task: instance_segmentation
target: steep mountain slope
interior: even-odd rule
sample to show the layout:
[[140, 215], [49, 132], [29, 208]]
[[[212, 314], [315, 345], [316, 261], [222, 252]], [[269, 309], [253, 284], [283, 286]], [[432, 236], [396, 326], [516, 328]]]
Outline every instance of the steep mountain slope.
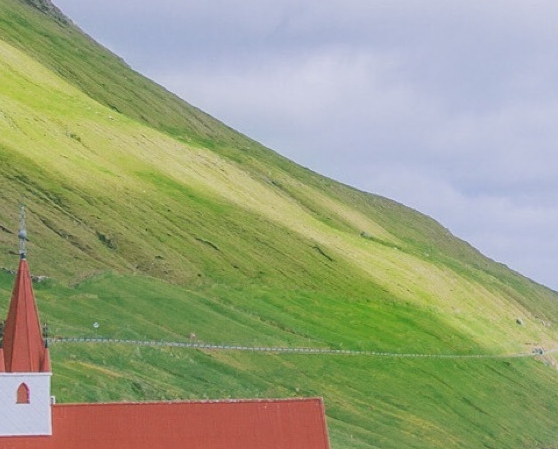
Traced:
[[[23, 197], [29, 209], [30, 261], [33, 271], [53, 279], [37, 286], [40, 306], [55, 336], [92, 336], [92, 321], [101, 322], [101, 336], [184, 341], [192, 331], [203, 341], [243, 345], [306, 346], [399, 353], [502, 355], [558, 346], [554, 323], [558, 322], [558, 295], [489, 260], [426, 216], [388, 200], [351, 189], [300, 167], [225, 126], [129, 69], [125, 63], [84, 35], [47, 1], [1, 0], [0, 19], [0, 266], [13, 269], [18, 203]], [[554, 385], [558, 378], [551, 356], [521, 359], [416, 359], [252, 354], [59, 344], [53, 348], [56, 393], [61, 400], [99, 400], [192, 397], [324, 395], [331, 419], [333, 447], [529, 447], [530, 443], [553, 444], [558, 428], [550, 418], [558, 409]], [[8, 299], [11, 276], [0, 275], [2, 294]]]

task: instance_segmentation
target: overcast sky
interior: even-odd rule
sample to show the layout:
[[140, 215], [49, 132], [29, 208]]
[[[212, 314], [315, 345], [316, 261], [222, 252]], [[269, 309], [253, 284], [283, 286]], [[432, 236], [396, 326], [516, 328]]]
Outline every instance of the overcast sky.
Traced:
[[554, 0], [89, 0], [53, 0], [75, 23], [104, 45], [124, 58], [131, 66], [227, 124], [306, 167], [366, 191], [386, 196], [428, 214], [490, 257], [558, 291], [558, 240], [554, 234], [558, 216], [558, 3]]

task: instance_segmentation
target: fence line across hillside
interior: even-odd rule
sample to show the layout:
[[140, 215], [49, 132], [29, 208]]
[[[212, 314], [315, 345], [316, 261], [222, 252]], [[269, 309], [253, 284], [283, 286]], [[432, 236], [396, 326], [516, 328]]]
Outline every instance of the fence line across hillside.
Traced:
[[336, 355], [403, 358], [435, 358], [466, 359], [483, 358], [487, 359], [531, 357], [558, 352], [558, 348], [547, 350], [537, 349], [532, 352], [508, 354], [433, 354], [380, 352], [363, 350], [350, 350], [321, 348], [299, 347], [276, 347], [212, 344], [196, 342], [187, 342], [155, 340], [144, 340], [97, 338], [79, 337], [69, 338], [55, 337], [47, 339], [49, 344], [68, 343], [123, 344], [128, 345], [154, 347], [172, 347], [196, 349], [203, 350], [242, 351], [276, 353]]

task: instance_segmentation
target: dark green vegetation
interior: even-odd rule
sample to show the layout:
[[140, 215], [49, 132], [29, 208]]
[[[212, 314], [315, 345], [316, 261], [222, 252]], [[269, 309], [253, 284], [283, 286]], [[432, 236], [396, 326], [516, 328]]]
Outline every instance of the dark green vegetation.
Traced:
[[[125, 63], [86, 37], [45, 0], [1, 0], [0, 11], [0, 267], [16, 268], [18, 203], [23, 197], [28, 207], [29, 259], [33, 273], [51, 278], [35, 287], [41, 313], [55, 337], [86, 336], [185, 341], [194, 331], [199, 341], [245, 345], [296, 346], [435, 354], [510, 354], [558, 346], [555, 325], [558, 321], [558, 295], [489, 260], [428, 217], [386, 199], [361, 192], [308, 171], [239, 134], [129, 69]], [[324, 396], [327, 408], [333, 448], [518, 448], [557, 447], [558, 373], [552, 357], [475, 359], [413, 359], [201, 351], [181, 349], [59, 343], [53, 346], [54, 392], [59, 401], [88, 401], [192, 398]], [[6, 310], [13, 276], [0, 271], [1, 312]]]

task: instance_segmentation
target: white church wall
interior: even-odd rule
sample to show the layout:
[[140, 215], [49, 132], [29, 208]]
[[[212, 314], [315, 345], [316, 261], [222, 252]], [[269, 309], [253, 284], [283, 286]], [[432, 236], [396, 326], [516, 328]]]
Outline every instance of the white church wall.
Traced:
[[[50, 388], [51, 378], [51, 373], [0, 373], [0, 436], [31, 436], [52, 435], [51, 404]], [[18, 403], [18, 389], [24, 383], [29, 393], [29, 403]]]

